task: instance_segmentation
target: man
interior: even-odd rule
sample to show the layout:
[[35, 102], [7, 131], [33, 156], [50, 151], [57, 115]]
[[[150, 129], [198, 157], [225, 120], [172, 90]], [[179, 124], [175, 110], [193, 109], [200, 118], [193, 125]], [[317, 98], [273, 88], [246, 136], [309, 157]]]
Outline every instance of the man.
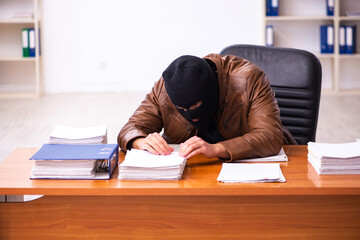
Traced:
[[[271, 156], [278, 153], [283, 144], [296, 144], [295, 140], [287, 130], [283, 128], [280, 120], [279, 109], [269, 82], [264, 72], [254, 64], [244, 59], [232, 55], [224, 56], [217, 54], [210, 54], [202, 59], [194, 56], [182, 56], [173, 61], [163, 73], [161, 78], [156, 82], [152, 90], [134, 113], [118, 135], [118, 142], [122, 150], [133, 148], [146, 150], [154, 154], [168, 155], [174, 150], [167, 144], [180, 144], [179, 155], [188, 158], [200, 153], [209, 158], [217, 158], [233, 160], [246, 158]], [[163, 135], [159, 134], [163, 129]]]

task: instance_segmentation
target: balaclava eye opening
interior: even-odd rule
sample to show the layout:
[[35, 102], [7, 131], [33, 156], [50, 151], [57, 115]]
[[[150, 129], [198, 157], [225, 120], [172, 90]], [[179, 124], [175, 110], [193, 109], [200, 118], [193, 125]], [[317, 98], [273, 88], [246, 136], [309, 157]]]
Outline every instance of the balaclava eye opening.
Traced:
[[[163, 73], [163, 77], [165, 82], [165, 88], [173, 104], [178, 107], [185, 108], [187, 111], [177, 108], [180, 114], [195, 127], [201, 130], [205, 130], [214, 128], [214, 119], [218, 109], [219, 99], [219, 86], [216, 73], [214, 72], [206, 61], [200, 58], [193, 56], [185, 55], [174, 60]], [[198, 102], [202, 101], [202, 105], [193, 110], [188, 109]], [[198, 121], [193, 121], [193, 119], [201, 119]]]

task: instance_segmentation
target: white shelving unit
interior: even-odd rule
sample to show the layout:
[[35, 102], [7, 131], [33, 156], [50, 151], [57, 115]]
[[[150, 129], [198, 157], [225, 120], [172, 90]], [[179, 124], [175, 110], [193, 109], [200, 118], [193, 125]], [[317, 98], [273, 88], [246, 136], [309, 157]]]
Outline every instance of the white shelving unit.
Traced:
[[[8, 98], [13, 97], [17, 98], [30, 97], [38, 97], [42, 95], [43, 91], [43, 84], [41, 78], [40, 65], [41, 67], [41, 57], [39, 53], [40, 45], [39, 37], [40, 19], [41, 19], [40, 12], [40, 0], [0, 0], [0, 98]], [[21, 30], [24, 28], [35, 28], [35, 57], [22, 57], [22, 35]], [[13, 14], [17, 12], [29, 12], [33, 13], [33, 18], [13, 18]]]
[[[326, 0], [278, 0], [278, 16], [266, 16], [266, 0], [264, 0], [264, 30], [266, 25], [273, 25], [274, 29], [274, 46], [304, 49], [313, 53], [318, 57], [322, 64], [323, 72], [323, 91], [330, 93], [360, 93], [360, 16], [347, 16], [346, 11], [360, 11], [360, 0], [334, 0], [334, 16], [327, 16], [326, 7]], [[339, 27], [346, 24], [357, 25], [357, 31], [356, 54], [339, 54]], [[320, 26], [325, 24], [334, 25], [334, 54], [320, 54]]]

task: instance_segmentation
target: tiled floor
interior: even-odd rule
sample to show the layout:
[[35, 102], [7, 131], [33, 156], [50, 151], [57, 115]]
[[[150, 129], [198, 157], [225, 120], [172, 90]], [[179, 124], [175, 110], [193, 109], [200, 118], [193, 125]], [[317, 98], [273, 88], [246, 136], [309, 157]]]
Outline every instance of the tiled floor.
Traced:
[[[49, 94], [37, 99], [0, 99], [0, 130], [1, 134], [0, 143], [0, 161], [4, 159], [13, 149], [24, 147], [39, 147], [48, 141], [48, 138], [56, 124], [75, 126], [92, 126], [105, 123], [108, 127], [108, 139], [109, 143], [116, 143], [117, 134], [144, 97], [146, 93], [131, 93], [105, 94], [93, 93], [91, 94]], [[331, 142], [335, 143], [355, 141], [356, 138], [360, 138], [360, 95], [344, 96], [326, 95], [321, 98], [317, 137], [317, 142]]]

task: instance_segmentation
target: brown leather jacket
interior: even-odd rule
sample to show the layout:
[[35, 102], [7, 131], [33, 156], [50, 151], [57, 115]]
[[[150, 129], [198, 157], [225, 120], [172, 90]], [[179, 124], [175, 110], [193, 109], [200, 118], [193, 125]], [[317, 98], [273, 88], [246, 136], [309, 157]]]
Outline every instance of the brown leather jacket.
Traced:
[[[287, 144], [295, 141], [290, 134], [289, 139], [283, 138], [283, 128], [280, 119], [279, 110], [276, 99], [274, 97], [274, 93], [264, 72], [254, 64], [244, 59], [232, 55], [224, 56], [217, 54], [210, 54], [203, 58], [210, 60], [216, 64], [220, 89], [219, 108], [216, 117], [217, 128], [220, 134], [227, 140], [220, 142], [227, 150], [230, 154], [232, 160], [255, 157], [263, 157], [275, 154], [279, 152], [283, 144]], [[163, 78], [160, 78], [155, 84], [151, 92], [147, 94], [144, 100], [120, 132], [118, 136], [118, 142], [122, 150], [126, 151], [129, 142], [134, 139], [140, 137], [145, 137], [150, 133], [163, 131], [163, 137], [169, 143], [176, 144], [181, 143], [193, 136], [197, 134], [196, 129], [179, 114], [169, 98], [165, 89]]]

